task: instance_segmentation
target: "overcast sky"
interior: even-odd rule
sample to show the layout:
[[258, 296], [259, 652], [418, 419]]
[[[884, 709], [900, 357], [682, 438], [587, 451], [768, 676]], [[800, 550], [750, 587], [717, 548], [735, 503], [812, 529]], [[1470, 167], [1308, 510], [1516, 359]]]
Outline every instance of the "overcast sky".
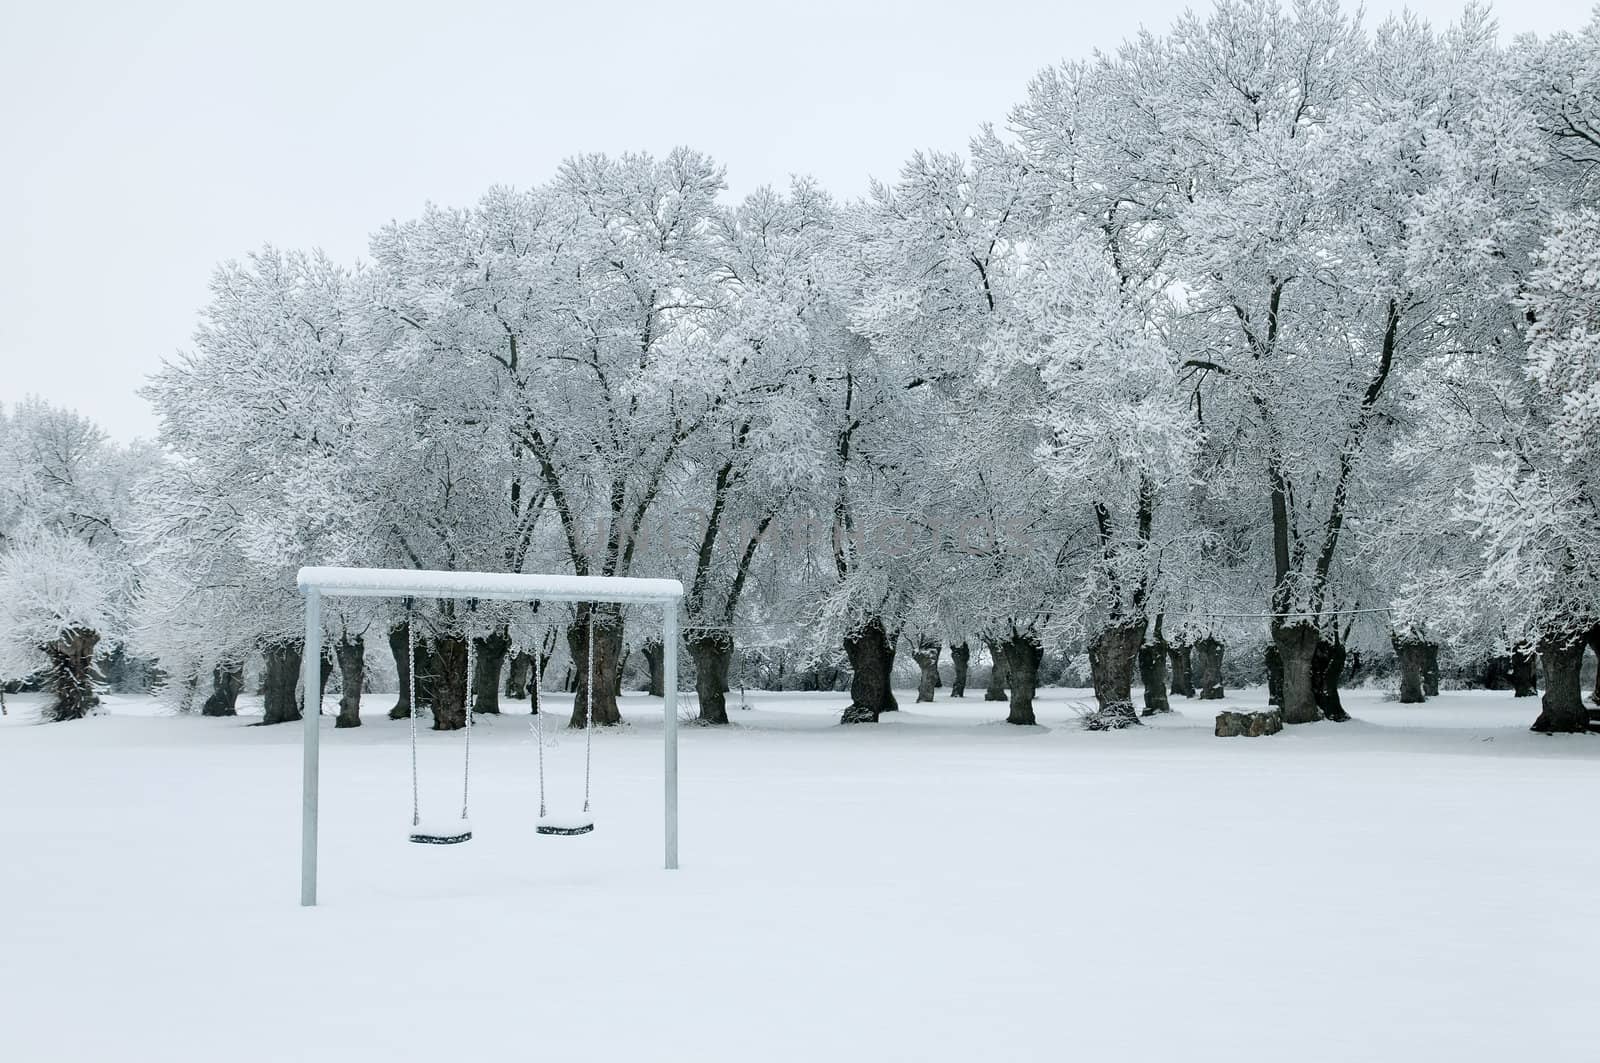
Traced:
[[[1086, 3], [1006, 0], [776, 4], [724, 2], [475, 3], [463, 2], [84, 3], [0, 1], [0, 388], [0, 404], [33, 394], [82, 411], [121, 439], [154, 434], [154, 418], [135, 392], [149, 372], [188, 343], [213, 265], [263, 244], [321, 248], [346, 261], [364, 253], [367, 233], [389, 219], [413, 215], [426, 202], [469, 203], [491, 184], [534, 185], [573, 152], [663, 151], [682, 143], [711, 153], [727, 166], [731, 195], [809, 172], [842, 197], [862, 193], [870, 176], [891, 177], [916, 147], [959, 149], [983, 121], [1001, 122], [1036, 68], [1112, 46], [1141, 26], [1163, 29], [1187, 4], [1162, 0]], [[1499, 9], [1504, 33], [1578, 28], [1589, 18], [1583, 0], [1522, 0]], [[1448, 0], [1409, 5], [1434, 23], [1449, 22], [1461, 6]], [[1367, 22], [1400, 7], [1371, 3]]]

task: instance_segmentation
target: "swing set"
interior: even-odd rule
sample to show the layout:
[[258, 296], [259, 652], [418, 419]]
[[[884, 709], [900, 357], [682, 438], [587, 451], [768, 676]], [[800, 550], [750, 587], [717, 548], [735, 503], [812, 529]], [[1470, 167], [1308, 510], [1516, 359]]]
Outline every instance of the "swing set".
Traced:
[[[468, 638], [468, 687], [463, 743], [462, 803], [459, 821], [423, 824], [417, 764], [417, 702], [415, 686], [415, 631], [413, 608], [416, 598], [465, 599], [471, 612], [479, 599], [532, 600], [655, 605], [661, 608], [663, 664], [667, 676], [677, 675], [678, 610], [684, 591], [678, 580], [576, 576], [317, 567], [301, 568], [296, 581], [306, 601], [306, 630], [303, 662], [305, 690], [320, 689], [322, 597], [402, 597], [406, 604], [408, 629], [412, 820], [409, 840], [418, 844], [455, 845], [472, 839], [469, 812], [471, 731], [473, 726], [475, 644]], [[543, 718], [537, 702], [541, 680], [538, 654], [534, 655], [532, 727], [538, 749], [539, 816], [535, 833], [547, 836], [576, 836], [594, 831], [590, 800], [592, 758], [594, 623], [587, 625], [584, 796], [581, 814], [571, 817], [550, 816], [546, 801]], [[316, 905], [320, 764], [320, 709], [304, 712], [301, 905]], [[677, 738], [676, 683], [664, 687], [665, 868], [677, 869]]]

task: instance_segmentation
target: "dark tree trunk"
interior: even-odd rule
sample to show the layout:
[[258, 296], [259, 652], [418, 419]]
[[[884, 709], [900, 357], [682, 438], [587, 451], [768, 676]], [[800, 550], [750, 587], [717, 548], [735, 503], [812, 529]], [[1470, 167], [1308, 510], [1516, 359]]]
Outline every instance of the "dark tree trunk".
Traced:
[[1101, 713], [1137, 722], [1138, 717], [1131, 694], [1135, 662], [1146, 631], [1146, 622], [1142, 618], [1136, 622], [1102, 628], [1089, 643], [1088, 650], [1092, 684]]
[[1346, 652], [1343, 642], [1321, 639], [1317, 644], [1312, 661], [1312, 674], [1313, 692], [1318, 707], [1324, 718], [1337, 722], [1346, 722], [1351, 718], [1343, 708], [1339, 692], [1339, 683], [1345, 666]]
[[1217, 639], [1208, 636], [1197, 641], [1193, 647], [1194, 683], [1199, 689], [1198, 697], [1202, 700], [1216, 700], [1224, 697], [1222, 667], [1225, 645]]
[[1423, 650], [1422, 685], [1425, 697], [1434, 697], [1439, 695], [1440, 670], [1439, 661], [1440, 646], [1435, 642], [1425, 642]]
[[[966, 641], [951, 646], [951, 655], [953, 674], [950, 689], [950, 696], [954, 698], [963, 698], [967, 681], [970, 658], [970, 647]], [[1597, 690], [1600, 690], [1600, 680], [1597, 680]]]
[[1392, 641], [1397, 657], [1400, 672], [1399, 701], [1404, 704], [1421, 703], [1425, 700], [1423, 677], [1426, 662], [1427, 644], [1419, 640], [1393, 636]]
[[324, 643], [324, 649], [319, 669], [318, 714], [321, 714], [322, 700], [325, 695], [328, 682], [335, 667], [334, 651]]
[[992, 640], [985, 640], [985, 644], [989, 652], [992, 663], [985, 693], [985, 701], [1002, 701], [1007, 700], [1006, 687], [1006, 669], [1005, 656], [998, 643]]
[[353, 640], [347, 635], [336, 642], [335, 651], [341, 677], [341, 690], [336, 728], [357, 727], [361, 725], [360, 708], [364, 674], [364, 637], [356, 636]]
[[49, 663], [49, 686], [55, 699], [47, 713], [55, 722], [81, 719], [100, 703], [94, 688], [93, 664], [95, 649], [100, 639], [99, 633], [91, 629], [78, 627], [67, 630], [43, 648]]
[[1537, 676], [1537, 667], [1538, 659], [1531, 649], [1520, 648], [1512, 652], [1511, 659], [1512, 684], [1515, 697], [1531, 697], [1538, 695]]
[[296, 697], [296, 684], [300, 677], [303, 642], [296, 641], [272, 644], [264, 649], [264, 724], [277, 724], [301, 719], [300, 706]]
[[474, 711], [483, 714], [500, 714], [500, 678], [510, 646], [509, 631], [503, 627], [475, 640], [475, 674], [473, 678]]
[[1009, 687], [1009, 708], [1007, 723], [1019, 725], [1036, 725], [1036, 719], [1033, 702], [1037, 687], [1037, 675], [1043, 656], [1042, 644], [1030, 635], [1018, 634], [1001, 643], [1006, 669], [1005, 677]]
[[410, 694], [410, 683], [412, 664], [407, 651], [409, 635], [409, 624], [404, 622], [390, 626], [387, 636], [387, 641], [393, 657], [398, 677], [399, 689], [396, 703], [388, 712], [389, 719], [403, 719], [408, 717], [411, 711]]
[[731, 633], [724, 629], [691, 629], [686, 633], [685, 642], [695, 668], [695, 678], [700, 722], [715, 725], [729, 724], [726, 705], [727, 677], [733, 655], [734, 645]]
[[624, 647], [620, 652], [615, 672], [614, 695], [620, 698], [623, 692], [622, 690], [623, 678], [628, 659], [632, 651]]
[[1191, 647], [1187, 645], [1169, 645], [1167, 649], [1171, 671], [1171, 692], [1193, 699], [1196, 695], [1191, 665]]
[[664, 697], [664, 656], [662, 644], [659, 639], [650, 639], [645, 642], [642, 648], [642, 652], [646, 660], [648, 676], [647, 692], [651, 696]]
[[1167, 677], [1168, 654], [1166, 645], [1160, 641], [1141, 646], [1138, 655], [1140, 681], [1143, 688], [1144, 716], [1155, 715], [1172, 711], [1168, 694]]
[[1275, 641], [1268, 645], [1265, 655], [1269, 706], [1282, 706], [1284, 671], [1282, 655]]
[[237, 715], [237, 698], [242, 691], [244, 683], [244, 666], [242, 660], [223, 660], [216, 665], [213, 671], [213, 689], [200, 710], [203, 716], [226, 717]]
[[437, 636], [432, 642], [432, 709], [434, 730], [455, 730], [466, 726], [466, 707], [470, 681], [467, 671], [468, 646], [466, 638], [462, 634], [450, 633]]
[[1575, 631], [1546, 637], [1539, 642], [1539, 651], [1544, 670], [1545, 688], [1540, 713], [1531, 730], [1542, 733], [1580, 733], [1588, 730], [1588, 712], [1582, 698], [1581, 668], [1585, 643], [1584, 632]]
[[1511, 688], [1511, 658], [1507, 656], [1493, 656], [1485, 659], [1480, 681], [1484, 689], [1497, 691]]
[[1283, 672], [1281, 696], [1281, 711], [1284, 724], [1298, 724], [1314, 722], [1321, 718], [1318, 700], [1314, 694], [1313, 661], [1320, 635], [1316, 627], [1310, 623], [1274, 624], [1273, 638], [1281, 659]]
[[1593, 690], [1589, 698], [1593, 704], [1600, 706], [1600, 624], [1596, 624], [1588, 632], [1586, 640], [1589, 647], [1596, 659], [1596, 669]]
[[845, 637], [843, 643], [852, 671], [850, 690], [852, 701], [840, 720], [844, 723], [876, 722], [882, 713], [899, 709], [892, 690], [893, 647], [880, 617], [872, 617], [858, 629]]
[[933, 702], [935, 689], [939, 686], [938, 663], [942, 647], [940, 643], [936, 642], [919, 642], [913, 649], [912, 656], [919, 669], [919, 681], [916, 702]]
[[504, 690], [504, 695], [511, 700], [522, 700], [529, 697], [529, 684], [532, 673], [533, 655], [525, 650], [518, 650], [512, 656], [509, 668], [507, 670], [507, 680]]
[[[568, 630], [568, 642], [574, 665], [576, 694], [569, 726], [582, 729], [590, 718], [598, 726], [612, 726], [622, 722], [616, 696], [623, 646], [623, 623], [619, 608], [610, 604], [580, 604], [576, 621]], [[590, 681], [589, 640], [591, 624], [593, 628], [594, 661], [592, 667], [592, 688], [594, 700], [591, 714], [589, 703]]]

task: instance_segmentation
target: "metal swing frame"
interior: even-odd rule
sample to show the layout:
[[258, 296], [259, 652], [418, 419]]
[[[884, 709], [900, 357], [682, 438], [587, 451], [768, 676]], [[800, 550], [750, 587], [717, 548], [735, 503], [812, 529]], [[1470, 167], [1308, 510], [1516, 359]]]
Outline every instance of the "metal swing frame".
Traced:
[[[322, 649], [321, 600], [325, 597], [398, 597], [568, 601], [659, 606], [665, 675], [676, 678], [679, 634], [679, 608], [684, 592], [678, 580], [607, 577], [325, 567], [300, 568], [296, 583], [306, 602], [303, 677], [307, 698], [304, 712], [301, 886], [301, 906], [317, 904], [321, 701], [312, 712], [310, 691], [319, 690]], [[676, 681], [669, 681], [664, 688], [664, 771], [665, 869], [678, 869], [677, 700]]]

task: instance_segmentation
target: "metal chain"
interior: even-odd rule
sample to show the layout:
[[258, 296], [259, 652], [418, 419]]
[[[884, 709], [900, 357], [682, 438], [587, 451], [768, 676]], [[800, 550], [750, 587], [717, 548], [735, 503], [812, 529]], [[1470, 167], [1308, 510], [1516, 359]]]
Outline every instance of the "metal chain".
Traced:
[[588, 649], [586, 667], [586, 682], [587, 688], [585, 714], [585, 727], [586, 735], [583, 813], [587, 814], [590, 810], [590, 790], [592, 755], [592, 738], [594, 726], [594, 715], [593, 708], [594, 690], [593, 679], [594, 675], [595, 619], [594, 609], [591, 604], [588, 616]]
[[463, 800], [461, 817], [465, 821], [468, 817], [468, 799], [469, 795], [471, 734], [476, 703], [475, 676], [476, 650], [474, 639], [469, 631], [464, 633], [467, 643], [467, 695], [464, 700], [465, 706], [464, 760], [463, 769]]
[[541, 820], [547, 813], [545, 791], [545, 778], [543, 748], [542, 715], [539, 697], [541, 679], [540, 656], [545, 635], [540, 631], [535, 645], [533, 655], [533, 688], [530, 702], [532, 718], [530, 724], [536, 740], [538, 760], [539, 816]]
[[407, 652], [408, 694], [410, 729], [411, 766], [413, 806], [413, 828], [419, 826], [420, 822], [417, 740], [416, 658], [415, 647], [415, 618], [409, 598], [406, 603], [407, 615]]

